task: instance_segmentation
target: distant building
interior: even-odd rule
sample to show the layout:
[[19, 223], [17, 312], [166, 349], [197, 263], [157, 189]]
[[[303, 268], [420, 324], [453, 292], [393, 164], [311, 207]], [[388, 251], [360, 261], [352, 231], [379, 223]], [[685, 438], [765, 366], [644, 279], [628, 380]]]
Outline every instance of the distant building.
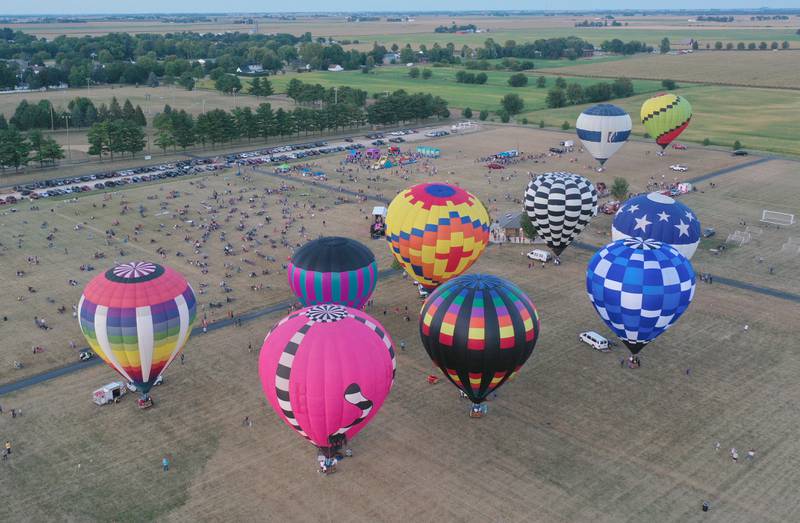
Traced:
[[592, 46], [592, 48], [584, 48], [582, 53], [583, 57], [593, 57], [595, 54], [595, 50]]
[[252, 64], [254, 65], [249, 65], [242, 67], [237, 67], [237, 73], [254, 75], [261, 74], [264, 72], [262, 65], [258, 64]]
[[528, 244], [533, 243], [530, 239], [526, 237], [521, 225], [522, 211], [510, 212], [506, 213], [493, 223], [491, 227], [490, 241], [493, 243], [513, 243]]
[[344, 69], [341, 65], [335, 64], [332, 65], [328, 67], [328, 69], [329, 72], [339, 72], [344, 71]]
[[389, 65], [394, 63], [398, 63], [400, 60], [400, 53], [391, 52], [389, 53], [384, 54], [382, 61], [384, 65]]

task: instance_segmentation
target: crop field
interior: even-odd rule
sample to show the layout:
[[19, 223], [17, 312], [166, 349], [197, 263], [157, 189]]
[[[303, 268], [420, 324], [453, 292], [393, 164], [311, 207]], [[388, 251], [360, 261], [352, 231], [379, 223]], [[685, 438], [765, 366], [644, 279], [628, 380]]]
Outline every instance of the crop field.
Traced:
[[[659, 80], [667, 78], [678, 81], [760, 87], [799, 88], [800, 53], [794, 52], [753, 51], [718, 52], [701, 52], [685, 55], [642, 55], [614, 61], [593, 63], [585, 62], [574, 66], [566, 65], [570, 62], [560, 62], [557, 73], [613, 78], [623, 77]], [[550, 65], [543, 65], [546, 71]]]
[[[284, 92], [287, 84], [293, 78], [297, 78], [307, 83], [319, 83], [326, 87], [347, 85], [365, 90], [371, 94], [404, 89], [409, 92], [428, 92], [442, 97], [447, 100], [451, 109], [469, 107], [474, 111], [486, 110], [495, 111], [501, 108], [500, 101], [506, 93], [515, 93], [524, 99], [526, 110], [537, 110], [546, 107], [545, 101], [547, 89], [535, 87], [536, 72], [526, 73], [529, 78], [528, 86], [520, 88], [510, 87], [507, 82], [512, 73], [505, 71], [487, 71], [488, 80], [485, 85], [456, 83], [455, 76], [459, 68], [443, 67], [430, 68], [433, 74], [432, 78], [425, 80], [421, 78], [413, 79], [408, 76], [408, 68], [404, 66], [374, 68], [370, 74], [346, 71], [337, 73], [319, 72], [281, 75], [269, 78], [277, 92]], [[653, 92], [660, 88], [660, 82], [650, 81], [634, 81], [634, 87], [637, 93]], [[585, 85], [596, 83], [600, 80], [575, 77], [566, 79]], [[554, 81], [554, 77], [548, 77], [550, 86]], [[470, 71], [477, 74], [481, 71]]]
[[[722, 86], [684, 86], [675, 92], [687, 98], [693, 106], [692, 122], [678, 140], [700, 143], [707, 137], [714, 144], [729, 147], [738, 139], [744, 147], [796, 156], [800, 154], [800, 143], [796, 138], [800, 132], [800, 125], [794, 115], [800, 110], [800, 97], [795, 91], [770, 89], [745, 88]], [[583, 105], [534, 112], [523, 114], [532, 122], [544, 121], [548, 126], [556, 126], [567, 120], [573, 127], [576, 117], [589, 105]], [[643, 136], [644, 130], [637, 118], [642, 102], [649, 96], [644, 95], [611, 101], [630, 113], [633, 121], [633, 131], [636, 136]]]
[[[591, 328], [606, 333], [584, 293], [584, 272], [591, 250], [568, 248], [561, 266], [529, 267], [518, 246], [489, 247], [473, 269], [510, 278], [528, 292], [539, 308], [543, 328], [535, 353], [518, 378], [503, 388], [484, 419], [467, 418], [468, 405], [448, 383], [427, 384], [431, 364], [420, 344], [414, 317], [421, 303], [409, 281], [395, 272], [378, 282], [374, 306], [368, 309], [407, 350], [398, 352], [398, 380], [381, 413], [353, 442], [354, 455], [331, 478], [317, 475], [313, 448], [281, 423], [264, 401], [256, 369], [260, 340], [282, 312], [192, 337], [183, 364], [176, 362], [166, 373], [165, 385], [154, 389], [156, 408], [139, 412], [130, 396], [117, 405], [98, 407], [90, 402], [91, 390], [116, 378], [103, 364], [1, 397], [0, 439], [14, 442], [13, 456], [2, 464], [0, 520], [138, 521], [143, 520], [395, 521], [478, 518], [508, 521], [661, 521], [780, 522], [800, 519], [794, 487], [800, 480], [794, 458], [800, 449], [796, 436], [799, 354], [791, 349], [799, 304], [718, 284], [698, 284], [695, 302], [680, 322], [645, 350], [641, 370], [620, 369], [623, 349], [603, 355], [578, 342], [577, 333]], [[81, 337], [70, 310], [86, 281], [117, 259], [140, 257], [161, 261], [155, 250], [166, 248], [167, 263], [184, 272], [197, 292], [207, 283], [199, 305], [216, 319], [290, 299], [281, 265], [290, 251], [283, 245], [269, 246], [285, 226], [290, 246], [320, 233], [348, 235], [369, 244], [384, 270], [391, 260], [385, 243], [368, 239], [368, 215], [373, 202], [334, 201], [348, 196], [294, 176], [277, 179], [266, 168], [129, 188], [112, 196], [90, 195], [73, 202], [38, 202], [39, 209], [2, 210], [0, 274], [8, 287], [0, 302], [9, 318], [0, 327], [8, 342], [0, 350], [0, 383], [75, 360], [67, 342]], [[390, 198], [401, 186], [433, 179], [458, 183], [479, 195], [494, 216], [517, 208], [529, 171], [574, 170], [601, 182], [624, 175], [636, 191], [678, 158], [696, 176], [753, 161], [698, 147], [657, 159], [648, 143], [630, 142], [610, 162], [606, 173], [590, 172], [586, 153], [522, 162], [503, 171], [488, 172], [474, 158], [513, 147], [535, 154], [565, 138], [563, 133], [489, 125], [479, 132], [429, 141], [444, 151], [435, 177], [421, 166], [403, 170], [335, 172], [340, 158], [324, 157], [314, 167], [329, 173], [328, 185]], [[715, 178], [718, 187], [686, 197], [702, 222], [717, 226], [720, 235], [761, 208], [796, 209], [796, 162], [772, 160]], [[747, 246], [716, 257], [700, 250], [694, 269], [798, 292], [800, 276], [787, 265], [770, 281], [755, 271]], [[184, 237], [200, 235], [190, 222], [208, 218], [206, 204], [218, 208], [220, 226], [203, 249], [208, 256], [208, 275], [187, 262], [199, 258]], [[600, 215], [580, 239], [595, 246], [607, 239], [608, 217]], [[258, 229], [260, 245], [240, 240], [239, 223]], [[218, 310], [207, 306], [226, 297], [218, 285], [224, 279], [236, 300]], [[755, 448], [755, 459], [731, 462], [727, 450]], [[121, 216], [121, 200], [147, 207], [144, 219], [134, 211]], [[222, 257], [222, 231], [237, 250], [234, 256]], [[47, 318], [52, 330], [32, 329], [32, 315]], [[140, 241], [121, 242], [141, 222]], [[263, 192], [283, 182], [289, 187], [279, 195]], [[44, 354], [30, 355], [31, 343], [45, 346]], [[163, 455], [171, 459], [170, 472], [159, 469]], [[11, 420], [9, 409], [22, 408], [25, 415]], [[255, 250], [274, 256], [275, 263], [259, 259]], [[46, 236], [55, 227], [54, 247], [48, 249]], [[87, 274], [76, 269], [87, 262], [97, 268]], [[713, 504], [709, 514], [699, 511], [703, 499]], [[28, 266], [26, 256], [40, 256], [41, 264]], [[9, 369], [12, 360], [23, 360], [25, 369]], [[116, 234], [107, 246], [104, 231], [114, 228]], [[249, 290], [254, 281], [265, 283], [261, 291]], [[761, 249], [771, 249], [773, 239], [764, 238]], [[68, 308], [63, 316], [54, 311], [61, 302]], [[255, 424], [242, 426], [245, 415]]]

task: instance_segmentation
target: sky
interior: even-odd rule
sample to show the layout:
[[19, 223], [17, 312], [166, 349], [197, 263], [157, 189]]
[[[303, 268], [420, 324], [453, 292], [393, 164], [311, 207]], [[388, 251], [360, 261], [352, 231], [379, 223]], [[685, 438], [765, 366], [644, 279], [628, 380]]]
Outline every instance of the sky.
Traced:
[[[400, 9], [407, 11], [488, 9], [486, 0], [404, 0], [401, 4], [377, 3], [367, 0], [340, 0], [334, 4], [328, 0], [306, 0], [295, 3], [285, 3], [272, 0], [227, 0], [223, 3], [209, 0], [121, 0], [114, 2], [103, 0], [1, 0], [0, 5], [0, 16], [22, 14], [66, 14], [75, 15], [101, 13], [159, 13], [250, 12], [277, 12], [286, 11], [323, 12], [335, 9], [340, 11], [383, 10]], [[568, 4], [558, 0], [503, 0], [489, 4], [492, 9], [515, 9], [519, 10], [558, 9], [582, 10], [643, 8], [641, 0], [609, 0], [600, 4], [594, 0], [571, 0]], [[648, 6], [654, 8], [687, 9], [720, 9], [765, 7], [776, 8], [796, 8], [800, 5], [797, 0], [700, 0], [673, 0], [667, 4], [659, 4]]]

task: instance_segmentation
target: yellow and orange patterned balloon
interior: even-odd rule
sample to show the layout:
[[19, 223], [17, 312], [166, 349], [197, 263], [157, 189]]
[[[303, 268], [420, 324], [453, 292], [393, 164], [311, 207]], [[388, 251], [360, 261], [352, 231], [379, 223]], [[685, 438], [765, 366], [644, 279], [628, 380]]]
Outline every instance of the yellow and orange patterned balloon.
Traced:
[[403, 266], [408, 274], [429, 290], [444, 282], [465, 272], [478, 258], [489, 242], [489, 217], [485, 208], [478, 198], [461, 188], [446, 183], [425, 183], [413, 186], [399, 193], [389, 205], [386, 220], [386, 236], [395, 257]]

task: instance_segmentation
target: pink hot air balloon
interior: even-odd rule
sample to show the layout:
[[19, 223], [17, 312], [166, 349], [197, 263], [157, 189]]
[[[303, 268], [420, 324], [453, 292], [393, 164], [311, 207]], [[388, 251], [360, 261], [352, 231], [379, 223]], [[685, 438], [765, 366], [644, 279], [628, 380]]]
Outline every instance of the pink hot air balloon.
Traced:
[[321, 304], [302, 309], [282, 319], [266, 336], [260, 355], [259, 372], [264, 392], [269, 402], [284, 422], [319, 448], [330, 458], [371, 421], [382, 405], [392, 386], [396, 367], [395, 355], [391, 338], [378, 322], [362, 311], [335, 304]]

